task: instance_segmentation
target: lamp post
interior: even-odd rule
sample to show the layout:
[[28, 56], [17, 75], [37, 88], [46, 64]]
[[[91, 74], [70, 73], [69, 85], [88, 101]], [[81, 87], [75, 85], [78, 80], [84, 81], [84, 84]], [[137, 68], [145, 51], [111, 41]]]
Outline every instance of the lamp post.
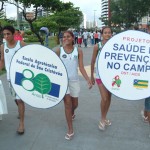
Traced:
[[98, 10], [93, 10], [94, 12], [94, 22], [93, 26], [95, 27], [96, 26], [95, 17], [95, 12]]
[[18, 1], [16, 1], [17, 11], [17, 28], [20, 28], [19, 15], [19, 5]]
[[4, 9], [5, 15], [5, 19], [6, 17], [6, 5], [4, 5], [5, 9], [4, 7], [5, 11]]

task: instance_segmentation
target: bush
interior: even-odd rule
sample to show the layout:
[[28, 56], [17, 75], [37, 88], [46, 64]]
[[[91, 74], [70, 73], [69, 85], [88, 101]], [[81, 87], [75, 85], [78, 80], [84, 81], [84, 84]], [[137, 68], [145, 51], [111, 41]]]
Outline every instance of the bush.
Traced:
[[39, 42], [39, 40], [36, 36], [32, 35], [29, 36], [28, 34], [28, 36], [24, 38], [24, 41], [28, 43], [31, 42]]
[[34, 33], [30, 30], [26, 30], [25, 33], [24, 37], [24, 41], [28, 43], [33, 42], [39, 42], [39, 40]]
[[26, 30], [25, 33], [25, 35], [32, 35], [33, 34], [31, 30]]

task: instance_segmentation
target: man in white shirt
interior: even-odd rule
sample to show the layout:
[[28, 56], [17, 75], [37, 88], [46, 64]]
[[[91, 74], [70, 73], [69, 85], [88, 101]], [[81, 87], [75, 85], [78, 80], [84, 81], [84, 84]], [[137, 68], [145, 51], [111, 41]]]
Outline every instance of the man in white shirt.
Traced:
[[86, 48], [87, 46], [87, 41], [89, 33], [85, 30], [82, 35], [83, 37], [83, 41]]

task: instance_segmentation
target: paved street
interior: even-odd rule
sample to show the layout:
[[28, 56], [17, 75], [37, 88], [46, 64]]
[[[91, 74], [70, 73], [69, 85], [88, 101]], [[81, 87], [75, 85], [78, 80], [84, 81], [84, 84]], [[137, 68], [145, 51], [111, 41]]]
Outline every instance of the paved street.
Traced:
[[[2, 75], [0, 78], [3, 82], [6, 94], [7, 99], [8, 111], [8, 115], [4, 115], [2, 121], [0, 121], [0, 150], [150, 150], [150, 139], [148, 136], [150, 133], [150, 128], [148, 124], [143, 122], [141, 117], [140, 112], [144, 105], [144, 100], [136, 101], [129, 101], [120, 99], [112, 95], [112, 101], [108, 117], [112, 122], [112, 126], [108, 127], [105, 132], [98, 129], [98, 123], [100, 116], [100, 95], [98, 89], [96, 85], [90, 90], [88, 89], [85, 81], [81, 75], [80, 78], [81, 90], [79, 100], [79, 106], [76, 112], [76, 117], [74, 121], [74, 129], [75, 135], [72, 141], [66, 141], [64, 137], [66, 133], [66, 123], [64, 111], [63, 101], [56, 106], [50, 109], [37, 109], [30, 106], [26, 105], [25, 120], [25, 134], [21, 136], [17, 135], [16, 132], [18, 125], [17, 112], [17, 108], [9, 92], [8, 86], [6, 80], [6, 75]], [[92, 54], [93, 47], [89, 47], [87, 48], [83, 48], [84, 58], [84, 63], [88, 72]]]

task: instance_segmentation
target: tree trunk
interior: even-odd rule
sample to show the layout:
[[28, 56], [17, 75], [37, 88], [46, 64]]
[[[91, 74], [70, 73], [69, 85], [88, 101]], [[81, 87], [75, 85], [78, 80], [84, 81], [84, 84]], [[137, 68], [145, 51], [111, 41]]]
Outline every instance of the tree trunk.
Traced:
[[32, 32], [36, 35], [39, 40], [39, 43], [40, 41], [41, 45], [44, 45], [44, 41], [43, 40], [40, 36], [39, 33], [37, 33], [34, 29], [32, 22], [28, 21]]

